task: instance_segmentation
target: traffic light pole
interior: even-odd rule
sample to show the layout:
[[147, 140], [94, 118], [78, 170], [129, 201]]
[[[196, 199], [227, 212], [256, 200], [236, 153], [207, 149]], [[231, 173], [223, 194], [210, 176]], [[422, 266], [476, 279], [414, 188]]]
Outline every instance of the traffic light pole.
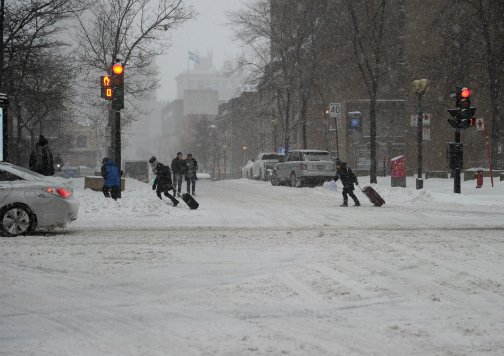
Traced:
[[421, 90], [418, 94], [419, 101], [417, 121], [418, 133], [418, 140], [417, 147], [418, 151], [417, 158], [418, 173], [416, 183], [416, 190], [423, 189], [423, 171], [422, 167], [423, 159], [423, 146], [422, 148], [423, 140], [423, 97], [425, 92]]
[[[461, 184], [460, 171], [460, 166], [459, 164], [455, 170], [454, 183], [454, 193], [460, 194], [461, 192]], [[456, 129], [455, 130], [455, 143], [457, 144], [461, 143], [461, 133], [459, 128], [458, 128]]]
[[115, 154], [114, 161], [119, 168], [121, 168], [121, 127], [120, 129], [121, 119], [120, 110], [116, 110], [115, 115], [114, 146], [114, 152]]

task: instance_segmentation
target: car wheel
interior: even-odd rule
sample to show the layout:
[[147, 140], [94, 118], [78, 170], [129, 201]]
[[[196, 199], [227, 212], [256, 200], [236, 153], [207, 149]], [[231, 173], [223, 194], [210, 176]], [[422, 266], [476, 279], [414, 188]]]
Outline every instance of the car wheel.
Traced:
[[295, 174], [296, 173], [292, 172], [290, 178], [290, 186], [293, 187], [301, 187], [302, 185], [302, 183], [301, 179], [298, 179]]
[[264, 180], [262, 173], [262, 172], [261, 168], [259, 171], [259, 175], [258, 180], [260, 181]]
[[22, 204], [16, 203], [5, 207], [0, 213], [0, 231], [3, 236], [12, 237], [23, 235], [27, 235], [33, 232], [36, 227], [36, 219], [35, 215], [30, 208]]
[[280, 183], [277, 177], [277, 173], [275, 172], [273, 172], [271, 178], [271, 184], [274, 186], [279, 186], [280, 184]]

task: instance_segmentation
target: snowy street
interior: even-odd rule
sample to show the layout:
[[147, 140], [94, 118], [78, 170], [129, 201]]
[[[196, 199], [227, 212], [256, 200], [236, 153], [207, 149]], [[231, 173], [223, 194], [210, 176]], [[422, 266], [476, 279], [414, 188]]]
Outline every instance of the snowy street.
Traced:
[[196, 199], [202, 204], [197, 211], [190, 211], [181, 204], [176, 209], [156, 198], [149, 185], [130, 180], [120, 202], [106, 200], [98, 193], [82, 189], [83, 180], [74, 180], [75, 194], [81, 203], [79, 219], [67, 229], [20, 238], [2, 238], [0, 254], [0, 355], [388, 355], [502, 355], [504, 348], [504, 181], [476, 190], [473, 181], [463, 183], [461, 196], [452, 194], [452, 180], [426, 180], [424, 190], [417, 193], [411, 180], [406, 189], [390, 188], [389, 178], [381, 178], [376, 188], [388, 203], [382, 208], [375, 208], [358, 192], [363, 207], [340, 208], [341, 194], [322, 189], [273, 187], [269, 183], [244, 180], [217, 182], [198, 182]]

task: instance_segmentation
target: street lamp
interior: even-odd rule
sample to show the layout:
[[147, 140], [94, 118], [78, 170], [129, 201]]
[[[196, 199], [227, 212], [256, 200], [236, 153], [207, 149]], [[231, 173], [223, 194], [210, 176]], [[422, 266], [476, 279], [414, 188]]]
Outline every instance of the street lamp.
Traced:
[[227, 174], [226, 157], [227, 145], [224, 145], [222, 148], [224, 156], [224, 179], [226, 179]]
[[416, 190], [423, 189], [422, 161], [422, 153], [423, 131], [423, 112], [424, 110], [423, 105], [424, 95], [430, 88], [430, 81], [426, 79], [422, 79], [420, 80], [416, 80], [411, 83], [412, 91], [417, 94], [418, 98], [418, 115], [417, 119], [418, 133], [418, 176], [416, 182]]
[[271, 124], [273, 128], [273, 132], [274, 146], [274, 152], [277, 152], [277, 129], [280, 124], [280, 121], [277, 119], [275, 119], [271, 121]]
[[244, 157], [244, 167], [246, 164], [246, 151], [247, 147], [243, 147]]

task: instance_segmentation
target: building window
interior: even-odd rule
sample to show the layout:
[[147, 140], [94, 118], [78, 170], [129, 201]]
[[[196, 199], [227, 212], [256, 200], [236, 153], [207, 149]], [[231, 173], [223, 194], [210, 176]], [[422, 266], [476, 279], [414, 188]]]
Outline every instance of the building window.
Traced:
[[79, 166], [86, 166], [86, 155], [79, 155]]
[[405, 64], [405, 49], [403, 45], [400, 45], [398, 51], [398, 63], [401, 64]]
[[85, 136], [78, 136], [77, 139], [77, 148], [83, 149], [87, 149], [87, 137]]
[[405, 20], [404, 16], [401, 16], [398, 22], [399, 32], [399, 38], [405, 38]]
[[399, 0], [399, 11], [405, 11], [405, 0]]

